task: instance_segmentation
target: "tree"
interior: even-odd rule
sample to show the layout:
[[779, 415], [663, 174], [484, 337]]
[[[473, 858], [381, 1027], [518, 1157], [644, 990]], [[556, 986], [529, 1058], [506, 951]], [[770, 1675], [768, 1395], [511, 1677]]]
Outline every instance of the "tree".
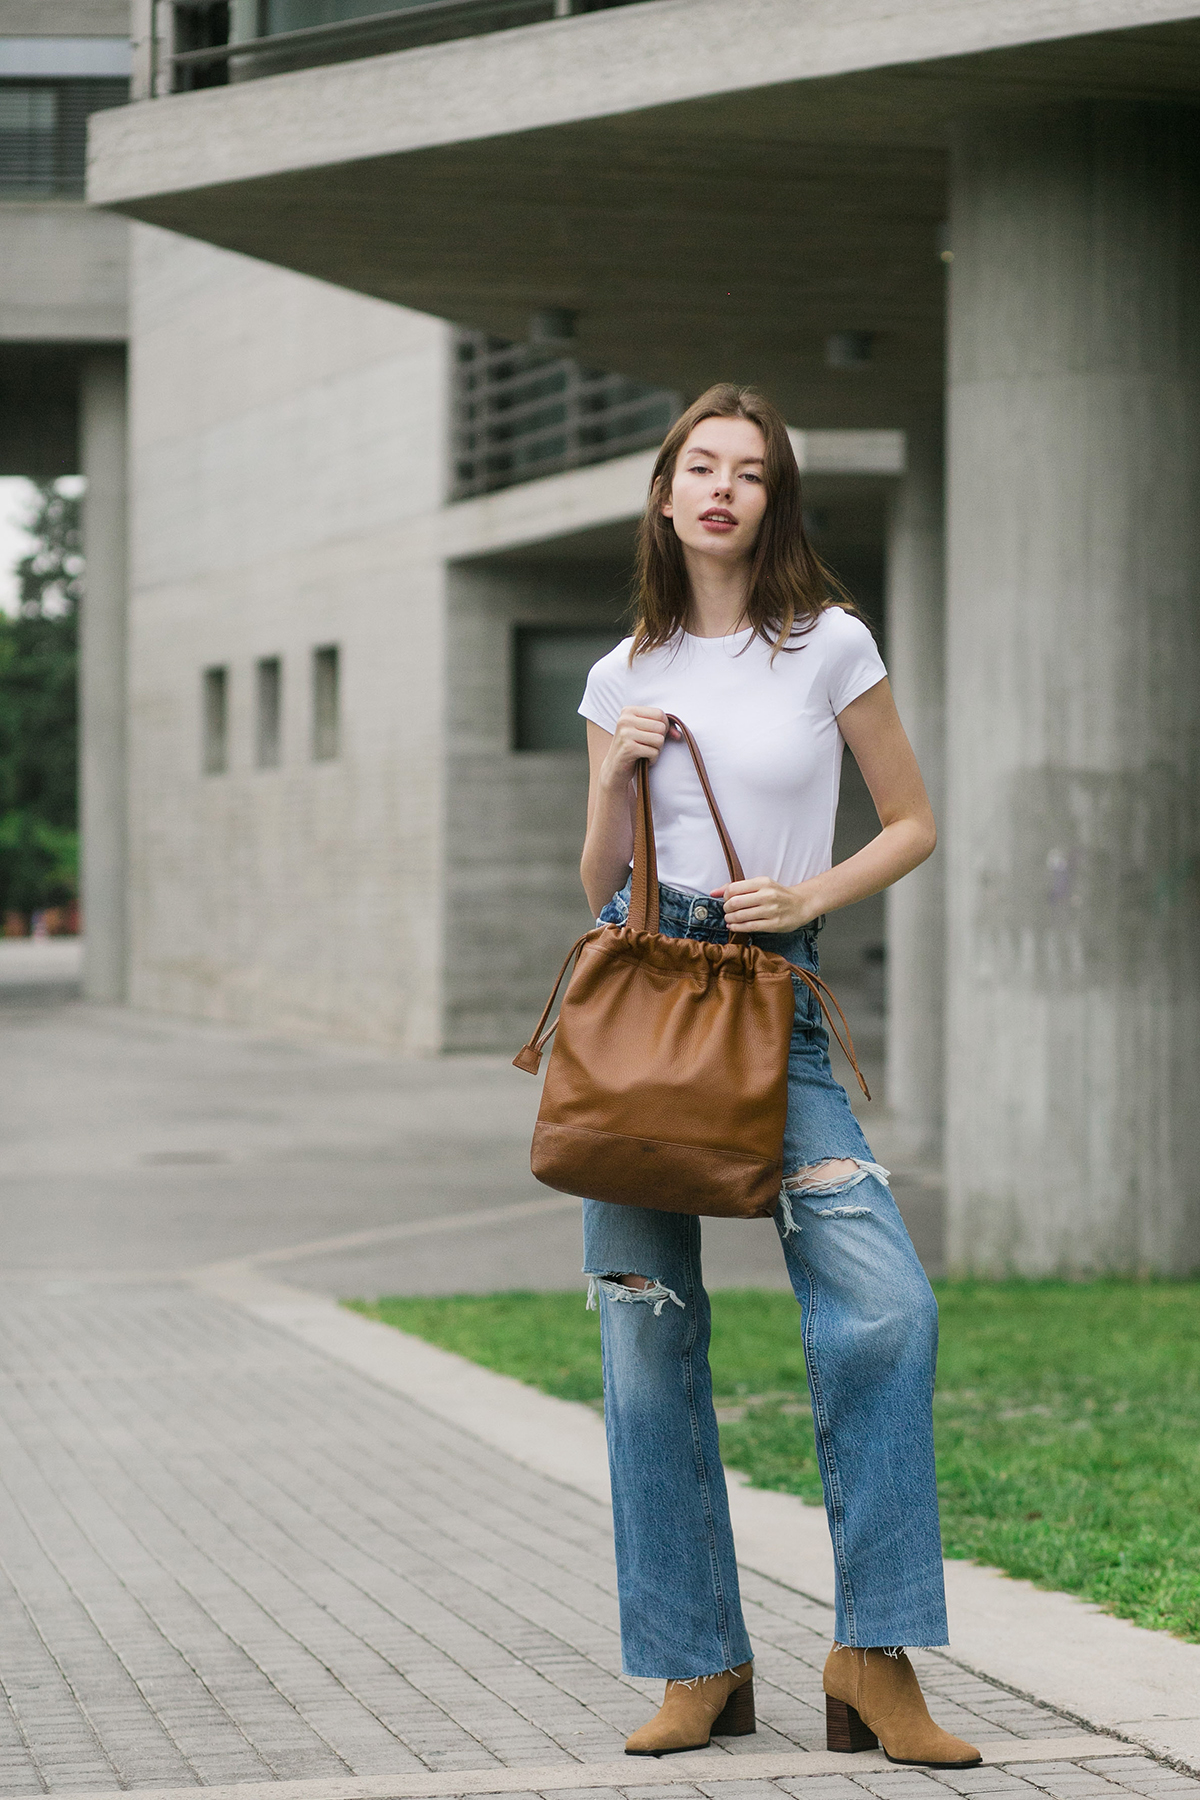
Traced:
[[40, 482], [27, 527], [35, 547], [18, 564], [19, 603], [16, 617], [0, 614], [0, 911], [27, 914], [42, 907], [62, 905], [74, 896], [77, 886], [77, 638], [83, 579], [81, 501], [71, 482]]

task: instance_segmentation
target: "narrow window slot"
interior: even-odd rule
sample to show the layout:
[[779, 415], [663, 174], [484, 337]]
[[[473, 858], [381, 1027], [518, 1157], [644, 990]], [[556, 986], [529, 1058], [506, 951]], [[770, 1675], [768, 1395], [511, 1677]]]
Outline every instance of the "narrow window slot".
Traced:
[[313, 653], [313, 720], [312, 753], [314, 761], [329, 761], [339, 757], [340, 744], [339, 648], [335, 645], [317, 647]]
[[256, 763], [261, 768], [275, 768], [280, 765], [282, 744], [282, 662], [278, 656], [258, 660], [256, 667]]
[[202, 762], [204, 774], [226, 773], [228, 764], [228, 670], [225, 666], [215, 666], [204, 669], [202, 687], [203, 735]]

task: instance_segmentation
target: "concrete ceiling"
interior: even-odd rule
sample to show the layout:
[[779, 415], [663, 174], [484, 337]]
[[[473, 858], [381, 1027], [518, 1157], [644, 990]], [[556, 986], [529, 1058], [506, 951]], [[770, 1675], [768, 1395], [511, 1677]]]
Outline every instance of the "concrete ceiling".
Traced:
[[[525, 337], [532, 312], [552, 306], [576, 310], [578, 359], [692, 394], [719, 377], [763, 382], [792, 419], [809, 426], [897, 426], [938, 401], [942, 386], [945, 266], [939, 256], [939, 228], [946, 217], [948, 151], [956, 118], [989, 111], [1078, 100], [1200, 100], [1200, 19], [764, 87], [499, 135], [119, 198], [112, 203], [131, 216], [382, 298], [517, 339]], [[875, 333], [868, 367], [830, 370], [823, 359], [828, 334], [850, 330]], [[210, 121], [226, 90], [209, 92], [162, 104], [180, 121], [190, 100], [204, 99]]]

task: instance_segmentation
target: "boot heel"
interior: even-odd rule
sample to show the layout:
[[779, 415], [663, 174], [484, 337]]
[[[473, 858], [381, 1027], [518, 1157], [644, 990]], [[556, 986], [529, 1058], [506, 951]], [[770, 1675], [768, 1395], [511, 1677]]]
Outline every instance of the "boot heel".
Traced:
[[864, 1723], [855, 1709], [848, 1704], [826, 1694], [827, 1750], [837, 1752], [855, 1753], [878, 1748], [878, 1738]]
[[731, 1693], [722, 1711], [712, 1725], [711, 1732], [713, 1736], [728, 1736], [749, 1735], [757, 1733], [753, 1687], [753, 1676]]

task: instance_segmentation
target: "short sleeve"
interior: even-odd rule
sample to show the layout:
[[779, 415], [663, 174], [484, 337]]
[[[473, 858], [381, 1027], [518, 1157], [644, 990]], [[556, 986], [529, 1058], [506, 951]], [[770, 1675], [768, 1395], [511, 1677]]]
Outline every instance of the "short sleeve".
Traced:
[[630, 639], [626, 639], [597, 662], [590, 671], [582, 700], [578, 709], [579, 713], [611, 733], [614, 729], [620, 713], [628, 701]]
[[857, 698], [886, 677], [887, 672], [869, 628], [859, 619], [832, 605], [824, 617], [829, 639], [827, 652], [826, 675], [831, 710], [836, 715]]

